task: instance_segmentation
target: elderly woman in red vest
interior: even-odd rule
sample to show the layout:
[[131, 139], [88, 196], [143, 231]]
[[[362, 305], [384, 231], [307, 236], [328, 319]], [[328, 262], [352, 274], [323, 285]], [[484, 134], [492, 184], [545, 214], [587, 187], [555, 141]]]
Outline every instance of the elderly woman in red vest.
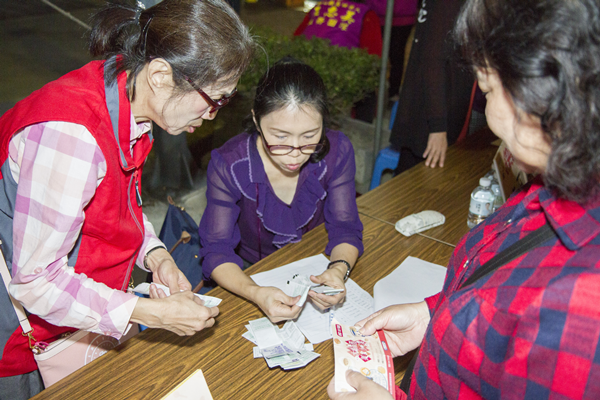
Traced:
[[[30, 314], [35, 341], [47, 341], [75, 327], [120, 338], [131, 321], [169, 330], [180, 335], [190, 335], [214, 324], [217, 308], [207, 308], [192, 294], [190, 284], [177, 267], [143, 214], [140, 184], [143, 163], [152, 146], [151, 120], [173, 135], [194, 131], [204, 120], [213, 118], [235, 92], [237, 82], [252, 56], [254, 44], [247, 30], [232, 9], [218, 0], [166, 0], [147, 10], [110, 4], [95, 16], [90, 42], [91, 55], [101, 58], [48, 84], [17, 104], [0, 118], [0, 154], [1, 158], [0, 213], [2, 249], [12, 275], [9, 292]], [[42, 389], [35, 362], [4, 288], [0, 285], [1, 322], [0, 327], [0, 398], [28, 398]], [[150, 300], [126, 292], [135, 263], [153, 272], [155, 282], [167, 285], [173, 295], [169, 297], [152, 285]]]

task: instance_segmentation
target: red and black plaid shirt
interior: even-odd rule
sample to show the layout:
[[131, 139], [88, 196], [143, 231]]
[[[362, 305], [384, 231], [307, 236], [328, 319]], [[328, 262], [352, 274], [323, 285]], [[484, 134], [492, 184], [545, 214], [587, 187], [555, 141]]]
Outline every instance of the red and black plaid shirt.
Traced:
[[[498, 211], [463, 237], [451, 258], [444, 287], [441, 293], [427, 300], [432, 316], [414, 371], [410, 390], [412, 399], [564, 399], [569, 398], [600, 399], [600, 197], [584, 206], [553, 196], [538, 179], [525, 189], [517, 193]], [[558, 236], [498, 269], [492, 274], [463, 289], [458, 289], [463, 281], [488, 260], [521, 238], [543, 225], [548, 220]]]

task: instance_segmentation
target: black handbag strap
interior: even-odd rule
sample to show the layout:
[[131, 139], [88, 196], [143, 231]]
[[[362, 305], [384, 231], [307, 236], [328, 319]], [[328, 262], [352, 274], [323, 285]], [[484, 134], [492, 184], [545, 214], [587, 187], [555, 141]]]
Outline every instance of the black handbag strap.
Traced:
[[537, 247], [556, 236], [555, 232], [548, 223], [544, 224], [544, 225], [523, 238], [519, 240], [501, 252], [496, 255], [473, 273], [470, 277], [461, 284], [459, 290], [474, 283], [482, 277], [486, 276], [500, 267], [508, 263], [529, 251]]
[[[488, 275], [502, 266], [506, 264], [531, 250], [537, 247], [556, 236], [555, 232], [547, 222], [546, 224], [516, 242], [501, 252], [497, 254], [473, 273], [470, 277], [461, 284], [459, 290], [474, 283], [483, 277]], [[419, 354], [419, 349], [417, 349], [406, 370], [401, 383], [400, 388], [410, 396], [409, 391], [413, 369]]]

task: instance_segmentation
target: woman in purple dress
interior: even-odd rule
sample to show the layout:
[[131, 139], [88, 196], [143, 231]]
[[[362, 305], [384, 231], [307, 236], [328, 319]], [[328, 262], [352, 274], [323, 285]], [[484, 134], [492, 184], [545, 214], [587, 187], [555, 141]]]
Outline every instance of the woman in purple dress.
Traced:
[[[224, 288], [256, 303], [273, 322], [296, 318], [302, 309], [295, 305], [298, 300], [273, 287], [260, 287], [242, 272], [242, 266], [254, 263], [289, 243], [300, 242], [303, 234], [324, 222], [329, 236], [329, 242], [325, 250], [331, 261], [326, 271], [320, 275], [310, 277], [314, 283], [345, 289], [344, 283], [362, 250], [362, 230], [355, 199], [355, 163], [352, 145], [343, 133], [327, 129], [328, 112], [325, 86], [320, 76], [310, 66], [291, 59], [284, 59], [275, 64], [259, 81], [251, 115], [248, 119], [247, 130], [212, 152], [208, 170], [207, 207], [200, 222], [201, 256], [205, 279], [211, 279]], [[329, 296], [310, 291], [309, 296], [317, 307], [326, 309], [342, 301], [346, 292]]]

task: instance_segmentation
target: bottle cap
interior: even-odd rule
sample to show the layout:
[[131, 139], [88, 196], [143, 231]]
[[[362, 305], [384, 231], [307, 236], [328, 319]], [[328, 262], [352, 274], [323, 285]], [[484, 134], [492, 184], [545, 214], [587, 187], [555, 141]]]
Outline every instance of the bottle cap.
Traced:
[[483, 177], [481, 178], [480, 179], [479, 184], [480, 186], [489, 187], [491, 184], [491, 182], [489, 178]]

